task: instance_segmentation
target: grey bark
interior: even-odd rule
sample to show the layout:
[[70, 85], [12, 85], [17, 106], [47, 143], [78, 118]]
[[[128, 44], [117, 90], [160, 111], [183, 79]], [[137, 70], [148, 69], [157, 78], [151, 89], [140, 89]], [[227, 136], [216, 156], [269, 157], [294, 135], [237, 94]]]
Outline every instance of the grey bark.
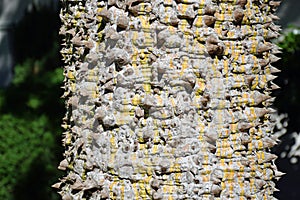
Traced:
[[278, 6], [278, 1], [237, 0], [209, 0], [197, 1], [191, 0], [125, 1], [115, 0], [105, 1], [89, 0], [84, 2], [78, 1], [65, 1], [61, 14], [63, 25], [60, 33], [65, 36], [62, 52], [65, 64], [65, 93], [67, 112], [63, 125], [66, 130], [64, 134], [65, 158], [60, 164], [59, 168], [68, 172], [54, 187], [59, 188], [63, 199], [256, 199], [275, 199], [272, 195], [276, 190], [273, 180], [279, 178], [282, 174], [278, 172], [274, 163], [276, 156], [270, 153], [270, 148], [277, 143], [272, 134], [273, 123], [269, 118], [272, 104], [271, 91], [279, 87], [271, 82], [276, 77], [271, 74], [279, 71], [271, 66], [277, 59], [278, 47], [269, 41], [278, 36], [277, 27], [272, 21], [277, 19], [273, 13]]

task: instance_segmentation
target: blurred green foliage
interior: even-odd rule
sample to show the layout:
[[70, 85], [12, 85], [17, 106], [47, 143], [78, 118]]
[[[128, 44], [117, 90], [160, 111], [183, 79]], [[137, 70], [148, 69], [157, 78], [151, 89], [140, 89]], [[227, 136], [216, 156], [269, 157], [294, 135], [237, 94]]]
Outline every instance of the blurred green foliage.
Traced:
[[[0, 89], [0, 200], [54, 200], [59, 199], [59, 195], [51, 187], [58, 179], [62, 174], [57, 168], [59, 162], [62, 158], [61, 135], [62, 131], [60, 127], [61, 121], [64, 114], [64, 109], [63, 100], [59, 98], [63, 92], [61, 88], [63, 78], [59, 54], [59, 43], [57, 35], [59, 24], [58, 13], [47, 10], [40, 10], [26, 15], [24, 19], [16, 29], [15, 35], [16, 47], [15, 45], [16, 64], [14, 70], [14, 78], [10, 86], [4, 89]], [[33, 35], [31, 31], [35, 31]]]
[[282, 39], [278, 44], [284, 51], [284, 53], [293, 54], [297, 51], [299, 51], [300, 49], [300, 29], [295, 27], [290, 27], [291, 30], [286, 32], [286, 34], [283, 34]]
[[[52, 191], [50, 187], [57, 179], [60, 174], [56, 168], [61, 157], [60, 137], [61, 135], [60, 123], [63, 116], [63, 104], [60, 98], [61, 92], [60, 86], [63, 80], [62, 69], [58, 68], [49, 69], [47, 65], [49, 59], [55, 59], [54, 54], [51, 52], [40, 60], [27, 59], [24, 63], [15, 66], [15, 76], [13, 82], [9, 88], [0, 90], [0, 178], [0, 199], [4, 199], [8, 200], [13, 199], [58, 199], [58, 196]], [[57, 47], [53, 47], [53, 51], [57, 51]]]

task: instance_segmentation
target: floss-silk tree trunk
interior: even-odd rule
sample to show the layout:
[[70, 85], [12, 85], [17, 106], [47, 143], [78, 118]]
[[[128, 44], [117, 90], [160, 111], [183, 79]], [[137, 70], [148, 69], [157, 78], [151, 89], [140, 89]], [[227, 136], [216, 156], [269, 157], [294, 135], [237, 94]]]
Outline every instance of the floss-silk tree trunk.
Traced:
[[106, 0], [63, 0], [61, 12], [62, 26], [60, 32], [65, 37], [61, 53], [64, 59], [65, 93], [67, 112], [63, 122], [64, 132], [65, 159], [60, 163], [59, 168], [68, 172], [55, 186], [64, 200], [73, 199], [209, 199], [275, 199], [272, 194], [276, 190], [273, 180], [278, 178], [283, 174], [278, 172], [274, 163], [276, 156], [270, 153], [270, 149], [277, 141], [272, 135], [273, 121], [269, 116], [273, 111], [270, 107], [274, 99], [270, 95], [272, 90], [278, 87], [271, 81], [276, 77], [271, 74], [279, 71], [270, 65], [279, 59], [274, 55], [279, 52], [278, 47], [269, 41], [278, 36], [279, 27], [272, 22], [277, 19], [273, 14], [279, 4], [279, 1], [261, 0]]

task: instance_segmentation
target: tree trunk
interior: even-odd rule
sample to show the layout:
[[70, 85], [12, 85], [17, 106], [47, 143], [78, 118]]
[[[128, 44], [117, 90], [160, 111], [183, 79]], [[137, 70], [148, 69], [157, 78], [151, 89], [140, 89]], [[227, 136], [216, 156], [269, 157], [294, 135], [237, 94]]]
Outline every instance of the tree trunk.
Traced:
[[274, 164], [276, 156], [270, 153], [270, 148], [276, 144], [276, 138], [272, 137], [273, 122], [270, 116], [273, 99], [270, 95], [272, 90], [278, 87], [271, 81], [276, 77], [270, 74], [279, 71], [270, 65], [278, 59], [275, 55], [280, 50], [269, 41], [278, 36], [278, 27], [272, 22], [277, 18], [272, 14], [280, 2], [265, 0], [143, 0], [112, 0], [104, 1], [96, 0], [76, 1], [64, 0], [61, 12], [62, 25], [61, 32], [64, 37], [62, 53], [65, 64], [65, 93], [67, 113], [62, 126], [66, 129], [64, 134], [65, 158], [60, 164], [59, 168], [69, 173], [53, 186], [59, 188], [63, 199], [236, 199], [274, 199], [273, 194], [276, 190], [273, 180], [281, 175]]

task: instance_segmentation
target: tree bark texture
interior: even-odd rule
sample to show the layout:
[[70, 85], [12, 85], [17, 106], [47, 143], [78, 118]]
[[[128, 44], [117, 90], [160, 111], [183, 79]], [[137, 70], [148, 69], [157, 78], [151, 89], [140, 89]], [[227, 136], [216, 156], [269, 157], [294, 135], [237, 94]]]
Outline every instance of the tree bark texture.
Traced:
[[62, 125], [65, 129], [63, 143], [65, 147], [64, 159], [60, 164], [59, 168], [67, 171], [67, 175], [54, 185], [65, 200], [72, 199], [213, 199], [274, 199], [273, 194], [276, 189], [273, 181], [281, 176], [274, 163], [276, 156], [270, 153], [270, 148], [277, 143], [272, 134], [273, 121], [269, 114], [273, 113], [271, 91], [279, 87], [271, 82], [276, 77], [271, 74], [279, 71], [271, 65], [279, 59], [274, 55], [280, 52], [277, 46], [271, 43], [271, 39], [278, 37], [279, 27], [272, 22], [278, 18], [273, 14], [279, 4], [279, 1], [263, 0], [111, 0], [106, 1], [96, 0], [77, 1], [63, 0], [61, 14], [62, 26], [60, 31], [64, 38], [61, 52], [64, 60], [65, 93], [67, 113]]

